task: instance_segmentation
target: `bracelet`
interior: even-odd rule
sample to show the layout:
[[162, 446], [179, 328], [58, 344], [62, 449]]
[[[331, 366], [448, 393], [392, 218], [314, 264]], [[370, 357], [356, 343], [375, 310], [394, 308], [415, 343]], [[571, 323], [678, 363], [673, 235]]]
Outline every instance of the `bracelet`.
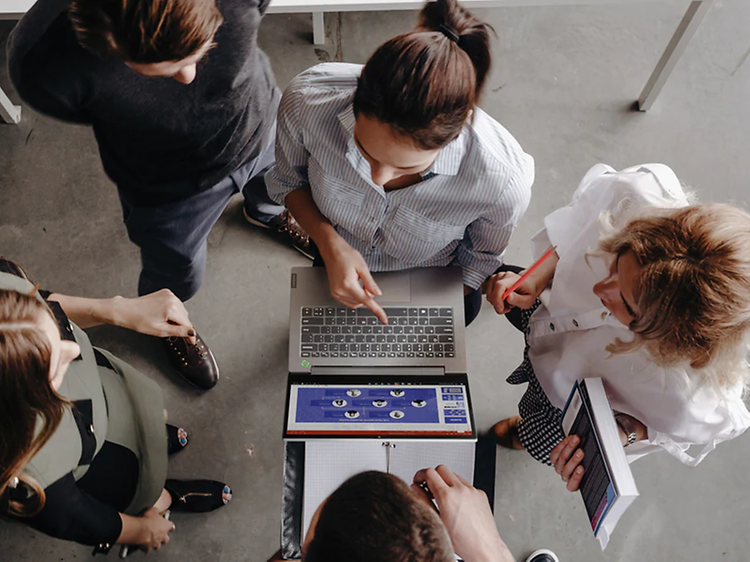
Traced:
[[626, 414], [616, 413], [614, 417], [617, 424], [623, 431], [626, 435], [627, 441], [624, 445], [625, 448], [633, 444], [637, 440], [637, 436], [636, 429], [634, 425]]

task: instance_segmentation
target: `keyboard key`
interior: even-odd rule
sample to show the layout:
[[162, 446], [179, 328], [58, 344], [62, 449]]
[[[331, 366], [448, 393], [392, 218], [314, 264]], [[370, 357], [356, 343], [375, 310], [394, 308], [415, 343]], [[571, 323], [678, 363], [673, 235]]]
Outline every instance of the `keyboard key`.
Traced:
[[391, 344], [391, 347], [392, 351], [397, 352], [401, 352], [402, 350], [402, 345], [397, 343], [395, 344]]
[[417, 326], [419, 323], [419, 318], [415, 317], [409, 317], [409, 325], [413, 326]]
[[439, 311], [439, 315], [442, 316], [452, 317], [453, 316], [451, 308], [440, 308]]
[[308, 352], [302, 352], [301, 355], [301, 357], [310, 357], [311, 354]]
[[311, 354], [313, 358], [315, 358], [320, 357], [320, 353], [316, 352], [315, 352]]
[[413, 334], [414, 332], [414, 327], [410, 326], [408, 326], [404, 328], [404, 333], [407, 334]]
[[399, 352], [401, 353], [397, 353], [397, 356], [401, 358], [406, 357], [406, 354], [403, 352]]
[[450, 325], [452, 324], [452, 320], [451, 318], [439, 317], [432, 317], [428, 319], [430, 324], [435, 326], [440, 325]]
[[397, 340], [395, 335], [389, 335], [387, 336], [386, 337], [386, 341], [389, 343], [395, 343]]
[[434, 348], [435, 352], [442, 352], [444, 351], [444, 347], [443, 344], [434, 344]]
[[313, 335], [311, 334], [302, 334], [302, 337], [301, 342], [304, 343], [312, 343], [313, 341]]
[[339, 349], [339, 345], [335, 343], [331, 343], [329, 346], [329, 350], [332, 352], [337, 352]]
[[312, 308], [310, 307], [303, 307], [302, 310], [302, 316], [305, 317], [309, 317], [313, 315]]
[[377, 352], [381, 351], [380, 347], [381, 348], [380, 344], [376, 343], [372, 344], [370, 344], [370, 350], [374, 352]]
[[339, 353], [333, 352], [329, 355], [333, 358], [335, 358], [339, 357]]
[[329, 347], [328, 344], [324, 343], [320, 344], [318, 344], [318, 351], [325, 352], [329, 351]]
[[413, 352], [408, 352], [407, 355], [407, 357], [415, 357], [415, 353]]
[[393, 334], [394, 332], [394, 327], [389, 325], [383, 327], [383, 333], [388, 334]]
[[429, 312], [428, 308], [419, 308], [419, 316], [428, 316]]
[[429, 308], [429, 316], [433, 317], [435, 316], [439, 316], [439, 309], [437, 308]]
[[325, 310], [325, 315], [328, 316], [335, 316], [336, 314], [335, 308], [331, 307], [327, 307]]
[[401, 326], [396, 326], [392, 328], [394, 334], [400, 334], [404, 333], [404, 328]]
[[320, 333], [323, 334], [328, 334], [332, 333], [332, 328], [333, 327], [324, 325], [320, 327]]
[[435, 355], [435, 357], [439, 358], [443, 358], [444, 357], [444, 353], [440, 352], [436, 352]]
[[378, 353], [378, 357], [381, 357], [382, 358], [387, 356], [387, 354], [383, 352], [379, 352], [381, 353]]
[[340, 357], [346, 358], [349, 357], [349, 353], [347, 352], [341, 352], [340, 355]]
[[390, 352], [389, 354], [388, 352], [388, 357], [393, 358], [397, 357], [396, 356], [396, 354], [392, 352]]
[[424, 355], [429, 358], [433, 358], [435, 356], [434, 352], [429, 352]]
[[454, 332], [453, 327], [449, 326], [441, 326], [436, 328], [436, 333], [439, 334], [453, 334]]
[[346, 312], [347, 317], [356, 317], [356, 309], [348, 308], [347, 307]]
[[329, 353], [325, 352], [321, 352], [320, 356], [325, 358], [329, 357]]
[[443, 348], [445, 352], [454, 352], [455, 350], [455, 348], [453, 344], [444, 344]]
[[418, 341], [419, 337], [420, 336], [414, 335], [413, 334], [408, 336], [407, 337], [407, 341], [410, 343], [415, 343]]
[[419, 325], [428, 325], [432, 319], [431, 319], [427, 317], [421, 317], [420, 315], [419, 321]]
[[344, 334], [352, 334], [352, 328], [349, 326], [344, 326], [342, 327], [341, 328], [341, 333]]
[[398, 325], [400, 326], [404, 326], [409, 324], [409, 318], [405, 317], [398, 317]]
[[409, 308], [408, 311], [408, 315], [411, 316], [418, 316], [419, 312], [420, 311], [416, 308]]
[[357, 325], [357, 318], [352, 316], [347, 316], [346, 321], [347, 325], [349, 326], [353, 326]]
[[313, 342], [316, 343], [320, 343], [324, 342], [324, 340], [325, 336], [321, 334], [316, 334], [314, 335], [313, 336]]
[[369, 309], [363, 306], [356, 309], [356, 316], [361, 318], [362, 317], [375, 317], [375, 313]]
[[439, 341], [443, 343], [451, 343], [454, 341], [453, 336], [449, 335], [441, 335], [437, 337], [439, 337]]
[[313, 310], [313, 316], [320, 317], [321, 317], [324, 315], [324, 311], [323, 307], [315, 307]]
[[339, 326], [343, 326], [346, 325], [347, 319], [344, 317], [336, 317], [335, 320], [335, 324]]
[[351, 332], [354, 334], [359, 334], [363, 333], [363, 328], [360, 326], [354, 326], [351, 328]]
[[309, 325], [322, 325], [324, 322], [324, 318], [319, 318], [309, 317], [307, 318], [302, 318], [301, 324], [304, 326]]
[[368, 325], [375, 325], [380, 324], [380, 322], [377, 318], [373, 316], [374, 317], [369, 317], [366, 319]]
[[362, 327], [362, 333], [365, 334], [372, 334], [373, 332], [373, 327], [371, 326], [366, 326]]
[[420, 358], [426, 357], [425, 356], [425, 354], [423, 352], [419, 352], [415, 355]]
[[308, 333], [314, 334], [320, 332], [320, 327], [318, 326], [302, 326], [301, 331], [303, 334]]
[[330, 334], [324, 336], [324, 342], [329, 343], [334, 342], [334, 338], [336, 337]]
[[336, 309], [336, 316], [339, 317], [345, 317], [347, 314], [347, 308], [343, 307], [340, 307]]
[[390, 308], [385, 309], [388, 316], [397, 316], [395, 317], [402, 316], [407, 316], [408, 314], [407, 308], [399, 308], [393, 307], [395, 308], [388, 307]]
[[445, 355], [446, 358], [451, 358], [455, 357], [455, 354], [451, 352], [452, 353], [446, 352]]
[[421, 343], [426, 343], [429, 341], [429, 337], [426, 335], [420, 335], [418, 338], [418, 342]]
[[381, 345], [381, 351], [388, 352], [392, 351], [391, 346], [391, 344], [385, 343]]
[[429, 334], [435, 334], [435, 326], [425, 326], [424, 329], [424, 333]]
[[377, 325], [372, 327], [372, 333], [375, 334], [382, 334], [384, 333], [384, 329], [385, 327], [381, 325]]
[[376, 336], [376, 340], [378, 343], [382, 343], [386, 341], [386, 336], [381, 334]]
[[417, 334], [424, 334], [425, 332], [425, 330], [423, 326], [418, 326], [414, 327], [414, 333]]
[[300, 349], [304, 352], [305, 351], [316, 351], [317, 349], [317, 345], [315, 344], [302, 344]]
[[331, 326], [331, 334], [340, 334], [341, 332], [341, 327], [339, 326], [333, 325], [335, 326]]

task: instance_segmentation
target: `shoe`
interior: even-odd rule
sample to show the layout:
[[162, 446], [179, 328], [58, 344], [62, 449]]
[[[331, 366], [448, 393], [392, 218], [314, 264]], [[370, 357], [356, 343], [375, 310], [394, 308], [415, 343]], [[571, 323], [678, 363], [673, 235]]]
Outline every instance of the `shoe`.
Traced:
[[169, 492], [173, 502], [169, 508], [172, 512], [187, 512], [196, 513], [213, 511], [225, 505], [231, 500], [232, 490], [228, 485], [214, 480], [193, 480], [185, 481], [169, 479], [165, 482], [164, 488]]
[[189, 382], [196, 387], [206, 390], [213, 388], [219, 379], [219, 371], [218, 366], [212, 353], [200, 336], [196, 333], [196, 344], [191, 343], [189, 338], [175, 337], [162, 338], [162, 342], [172, 367]]
[[555, 553], [547, 549], [539, 549], [532, 553], [526, 560], [526, 562], [559, 562], [559, 558], [555, 554]]
[[168, 444], [168, 454], [171, 455], [182, 451], [189, 443], [189, 437], [187, 433], [183, 428], [179, 428], [170, 424], [166, 424]]
[[513, 417], [505, 419], [495, 424], [492, 428], [497, 444], [508, 449], [521, 450], [525, 449], [520, 440], [518, 429], [519, 424], [521, 420], [521, 416], [513, 416]]
[[243, 205], [243, 214], [246, 220], [251, 224], [270, 231], [278, 238], [285, 243], [291, 243], [292, 247], [310, 260], [314, 260], [316, 251], [314, 243], [309, 236], [300, 226], [286, 209], [279, 215], [273, 218], [267, 223], [260, 222], [252, 217], [248, 212], [247, 208]]

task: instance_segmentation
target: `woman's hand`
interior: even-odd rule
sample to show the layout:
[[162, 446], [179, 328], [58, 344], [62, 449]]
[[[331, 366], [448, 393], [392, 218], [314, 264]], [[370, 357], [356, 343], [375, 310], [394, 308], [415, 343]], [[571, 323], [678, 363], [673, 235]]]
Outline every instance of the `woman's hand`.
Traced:
[[352, 247], [342, 238], [337, 236], [331, 244], [319, 248], [326, 267], [332, 296], [339, 302], [351, 308], [365, 306], [372, 311], [383, 324], [387, 324], [388, 320], [384, 311], [374, 299], [374, 296], [382, 294], [374, 280], [364, 259], [360, 253]]
[[195, 337], [195, 332], [184, 305], [169, 289], [163, 289], [154, 293], [136, 298], [130, 298], [114, 297], [112, 304], [112, 323], [144, 334], [162, 337]]
[[142, 532], [143, 532], [142, 539], [138, 546], [147, 553], [151, 551], [160, 549], [162, 545], [170, 542], [169, 533], [175, 529], [175, 525], [169, 520], [164, 518], [155, 507], [151, 507], [140, 519], [143, 527]]
[[577, 491], [584, 473], [584, 468], [580, 465], [584, 457], [584, 451], [576, 447], [580, 444], [580, 438], [576, 435], [569, 435], [558, 444], [550, 453], [550, 461], [555, 469], [556, 473], [560, 475], [562, 480], [567, 483], [567, 489], [572, 492]]
[[533, 275], [525, 280], [510, 294], [506, 300], [502, 299], [503, 294], [522, 276], [509, 271], [497, 273], [493, 275], [486, 281], [485, 286], [487, 298], [488, 302], [492, 305], [498, 314], [505, 314], [515, 307], [523, 309], [531, 308], [542, 290], [537, 287]]

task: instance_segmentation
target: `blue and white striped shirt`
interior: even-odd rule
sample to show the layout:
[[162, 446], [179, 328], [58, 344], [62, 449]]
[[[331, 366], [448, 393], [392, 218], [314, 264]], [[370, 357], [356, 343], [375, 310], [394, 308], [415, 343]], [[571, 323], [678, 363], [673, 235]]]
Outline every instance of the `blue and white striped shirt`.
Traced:
[[509, 132], [480, 109], [476, 107], [472, 121], [464, 127], [459, 137], [442, 149], [429, 169], [422, 173], [422, 181], [405, 188], [387, 191], [372, 182], [369, 164], [359, 151], [353, 139], [354, 118], [352, 101], [362, 66], [342, 63], [324, 63], [308, 69], [293, 79], [283, 95], [278, 115], [275, 167], [265, 175], [269, 195], [281, 204], [289, 192], [299, 189], [310, 189], [317, 207], [349, 244], [361, 253], [371, 271], [390, 271], [421, 267], [460, 265], [463, 269], [464, 284], [475, 289], [503, 263], [503, 255], [513, 230], [528, 206], [534, 175], [533, 157], [525, 153]]

